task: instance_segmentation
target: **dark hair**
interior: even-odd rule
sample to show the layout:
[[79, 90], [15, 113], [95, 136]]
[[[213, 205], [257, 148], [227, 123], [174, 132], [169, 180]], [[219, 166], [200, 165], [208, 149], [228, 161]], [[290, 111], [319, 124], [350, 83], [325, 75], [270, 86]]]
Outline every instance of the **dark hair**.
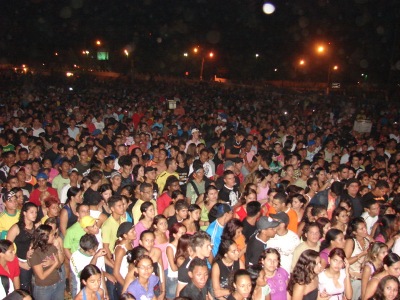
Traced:
[[17, 223], [20, 226], [18, 227], [24, 228], [26, 227], [25, 220], [24, 212], [26, 212], [31, 208], [36, 208], [34, 209], [38, 210], [38, 208], [34, 203], [30, 202], [27, 202], [23, 204], [20, 214], [19, 219]]
[[45, 252], [49, 246], [48, 242], [50, 233], [51, 233], [52, 229], [53, 228], [49, 225], [40, 225], [34, 232], [34, 236], [32, 248], [33, 249], [35, 250], [39, 248], [42, 252]]
[[248, 203], [246, 207], [247, 212], [247, 216], [249, 217], [253, 217], [257, 215], [261, 210], [261, 203], [257, 201], [253, 201], [249, 203]]
[[314, 227], [318, 228], [320, 235], [321, 237], [323, 234], [323, 230], [317, 222], [309, 222], [311, 223], [306, 223], [303, 230], [303, 241], [307, 240], [305, 235], [310, 229]]
[[154, 217], [151, 229], [152, 229], [154, 233], [156, 229], [155, 230], [155, 226], [157, 226], [158, 222], [163, 219], [167, 220], [167, 219], [164, 215], [160, 214], [158, 215], [157, 215]]
[[144, 230], [140, 235], [140, 240], [142, 240], [144, 236], [144, 235], [149, 234], [153, 235], [155, 238], [155, 235], [153, 231], [149, 230]]
[[243, 224], [239, 219], [233, 218], [227, 222], [223, 230], [222, 236], [221, 239], [225, 239], [229, 240], [234, 238], [236, 234], [237, 229], [242, 228], [243, 228]]
[[184, 196], [183, 192], [180, 190], [176, 190], [172, 192], [171, 195], [171, 199], [178, 199], [176, 198], [180, 195], [183, 195]]
[[354, 239], [355, 237], [355, 236], [354, 232], [357, 230], [359, 225], [362, 224], [366, 224], [364, 219], [362, 217], [358, 217], [353, 219], [349, 222], [349, 223], [347, 227], [346, 234], [345, 238], [348, 239]]
[[300, 256], [293, 270], [288, 283], [287, 289], [290, 295], [293, 296], [293, 289], [295, 284], [304, 285], [304, 286], [310, 284], [317, 275], [314, 270], [316, 264], [316, 260], [319, 256], [319, 253], [310, 249], [306, 249]]
[[273, 254], [277, 255], [278, 259], [278, 268], [280, 267], [281, 257], [279, 252], [274, 248], [269, 248], [265, 250], [261, 253], [261, 254], [259, 258], [259, 264], [262, 265], [263, 265], [262, 261], [265, 259], [268, 254]]
[[253, 189], [249, 188], [250, 189], [245, 189], [245, 190], [242, 194], [240, 198], [240, 201], [242, 205], [246, 204], [246, 200], [245, 198], [251, 194], [253, 194], [257, 196], [257, 192]]
[[321, 243], [320, 251], [324, 250], [325, 249], [330, 247], [331, 246], [331, 242], [336, 240], [339, 235], [344, 233], [340, 230], [335, 228], [332, 228], [327, 232], [325, 236], [325, 240]]
[[239, 277], [244, 276], [248, 276], [251, 281], [251, 278], [249, 272], [243, 269], [238, 269], [240, 270], [235, 271], [231, 277], [229, 279], [229, 288], [232, 294], [235, 290], [235, 289], [233, 284], [237, 281]]
[[136, 247], [135, 247], [132, 249], [127, 251], [126, 256], [127, 262], [130, 264], [135, 262], [137, 258], [149, 252], [148, 251], [148, 250], [142, 246], [140, 245]]
[[396, 226], [396, 222], [397, 218], [396, 215], [388, 214], [390, 215], [383, 215], [378, 222], [378, 226], [376, 230], [374, 238], [376, 238], [380, 233], [384, 238], [386, 242], [387, 242], [394, 232], [395, 233], [397, 230]]
[[207, 269], [207, 262], [204, 260], [197, 257], [195, 257], [191, 262], [189, 266], [188, 272], [193, 272], [194, 268], [197, 266], [202, 267], [206, 267]]
[[133, 295], [128, 292], [125, 292], [121, 294], [119, 298], [119, 300], [136, 300], [136, 299]]
[[[391, 275], [387, 275], [381, 279], [376, 289], [375, 294], [371, 299], [377, 299], [375, 300], [385, 299], [384, 293], [384, 289], [387, 282], [390, 281], [394, 281], [397, 283], [398, 293], [399, 293], [400, 286], [399, 281], [397, 277]], [[398, 296], [394, 299], [398, 299], [399, 294], [396, 295]]]
[[184, 200], [179, 200], [175, 202], [174, 207], [176, 211], [178, 211], [184, 209], [188, 209], [189, 206], [188, 205], [186, 201]]
[[[150, 260], [151, 264], [152, 267], [153, 265], [153, 261], [151, 257], [149, 255], [145, 254], [140, 256], [134, 261], [134, 266], [137, 267], [138, 267], [138, 265], [141, 261], [145, 259]], [[138, 277], [138, 273], [134, 272], [135, 277]]]
[[114, 206], [117, 202], [122, 201], [122, 196], [118, 195], [115, 195], [111, 196], [108, 200], [108, 204], [109, 208], [115, 207]]
[[149, 201], [145, 201], [147, 202], [142, 203], [140, 207], [141, 217], [140, 215], [139, 221], [143, 219], [144, 219], [144, 217], [143, 213], [146, 212], [147, 212], [148, 208], [152, 206], [154, 207], [153, 203]]
[[332, 216], [331, 221], [332, 225], [336, 225], [338, 223], [337, 218], [340, 214], [340, 213], [344, 212], [348, 213], [346, 209], [340, 206], [339, 206], [337, 207], [336, 207], [332, 214]]
[[344, 250], [340, 248], [334, 248], [330, 251], [329, 256], [329, 258], [333, 258], [335, 256], [339, 256], [343, 261], [347, 258], [346, 257]]
[[255, 265], [249, 265], [246, 270], [247, 270], [250, 276], [252, 285], [252, 289], [250, 294], [249, 299], [252, 299], [252, 296], [254, 292], [254, 290], [256, 286], [256, 282], [258, 278], [260, 273], [263, 269], [263, 268], [261, 265], [257, 264]]
[[218, 251], [214, 259], [213, 263], [214, 263], [219, 260], [223, 260], [221, 259], [224, 258], [225, 254], [229, 252], [229, 249], [231, 245], [235, 244], [235, 242], [233, 240], [229, 239], [222, 239], [218, 249]]
[[283, 193], [279, 192], [275, 194], [273, 198], [274, 200], [276, 199], [277, 201], [278, 199], [281, 204], [285, 204], [287, 199], [286, 195]]
[[15, 290], [6, 296], [3, 300], [8, 300], [23, 299], [28, 296], [31, 296], [31, 294], [27, 291], [23, 289], [17, 289]]
[[67, 204], [71, 201], [72, 197], [75, 197], [81, 190], [80, 188], [76, 187], [70, 187], [67, 192], [67, 197], [66, 204]]
[[183, 234], [179, 240], [178, 241], [177, 248], [174, 261], [177, 263], [178, 258], [182, 257], [186, 260], [189, 256], [188, 249], [190, 241], [191, 235], [189, 234]]
[[94, 275], [99, 274], [101, 275], [101, 271], [100, 270], [96, 265], [90, 264], [86, 266], [83, 269], [80, 274], [81, 288], [82, 290], [85, 286], [85, 283], [84, 285], [83, 281], [87, 281], [90, 277]]
[[4, 240], [0, 240], [0, 253], [4, 253], [9, 249], [11, 245], [12, 245], [14, 244], [10, 241], [6, 239], [2, 239]]
[[91, 234], [85, 234], [80, 238], [79, 245], [82, 250], [87, 251], [94, 249], [97, 247], [98, 247], [99, 243], [95, 235]]

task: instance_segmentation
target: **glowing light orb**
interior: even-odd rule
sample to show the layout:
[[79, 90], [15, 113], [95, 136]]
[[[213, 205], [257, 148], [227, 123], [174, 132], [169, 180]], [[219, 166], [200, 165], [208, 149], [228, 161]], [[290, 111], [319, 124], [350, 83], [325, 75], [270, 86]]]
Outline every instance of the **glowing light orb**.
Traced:
[[275, 6], [273, 4], [266, 2], [265, 4], [264, 2], [263, 8], [263, 12], [266, 14], [272, 14], [275, 10]]

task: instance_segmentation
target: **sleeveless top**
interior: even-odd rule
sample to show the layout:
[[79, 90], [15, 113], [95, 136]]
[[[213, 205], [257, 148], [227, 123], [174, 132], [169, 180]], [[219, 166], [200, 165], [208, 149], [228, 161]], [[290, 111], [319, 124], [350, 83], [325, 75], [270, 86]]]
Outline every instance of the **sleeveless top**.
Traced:
[[239, 261], [234, 261], [233, 265], [229, 267], [224, 264], [221, 258], [215, 262], [218, 264], [220, 272], [220, 284], [221, 288], [228, 288], [229, 286], [229, 282], [228, 284], [229, 278], [234, 272], [240, 268]]
[[28, 259], [27, 258], [26, 256], [29, 249], [33, 240], [33, 229], [31, 234], [30, 232], [21, 226], [23, 225], [18, 223], [19, 233], [15, 238], [14, 242], [17, 247], [17, 249], [16, 253], [18, 258], [24, 260]]
[[258, 201], [268, 199], [268, 195], [269, 187], [268, 185], [265, 187], [261, 187], [260, 185], [259, 189], [259, 193], [257, 193], [257, 199]]
[[[170, 266], [169, 261], [168, 263], [168, 272], [167, 274], [169, 278], [177, 278], [178, 276], [178, 271], [173, 271]], [[176, 254], [176, 250], [177, 250], [175, 246], [171, 243], [167, 245], [167, 249], [169, 246], [170, 248], [171, 246], [173, 253], [174, 258]]]
[[125, 250], [125, 254], [122, 259], [120, 267], [120, 271], [119, 271], [124, 280], [125, 279], [128, 272], [129, 262], [128, 264], [127, 257], [127, 253], [126, 255], [127, 250], [125, 246], [126, 245], [118, 245], [114, 248], [120, 247]]
[[[362, 256], [364, 257], [358, 259], [357, 261], [350, 265], [349, 270], [349, 271], [351, 278], [356, 279], [361, 279], [362, 270], [362, 266], [364, 262], [366, 256]], [[356, 239], [355, 238], [353, 239], [354, 243], [354, 248], [351, 257], [357, 256], [358, 254], [362, 252], [369, 247], [369, 240], [365, 238], [364, 237], [365, 244], [365, 248], [363, 249]]]
[[236, 209], [235, 209], [234, 213], [236, 213], [238, 215], [239, 219], [241, 222], [245, 219], [247, 215], [247, 211], [244, 208], [244, 206], [240, 206]]
[[312, 291], [311, 291], [307, 294], [303, 296], [303, 300], [316, 300], [318, 297], [318, 287], [316, 288]]
[[[201, 209], [200, 217], [200, 221], [207, 222], [209, 222], [208, 213], [209, 213], [208, 209], [207, 209], [205, 204], [204, 203]], [[204, 225], [206, 226], [201, 226], [200, 229], [204, 231], [206, 231], [208, 227], [208, 225]]]
[[[163, 264], [164, 271], [168, 269], [168, 259], [166, 253], [166, 249], [169, 244], [168, 241], [167, 243], [159, 244], [155, 244], [154, 246], [161, 250], [161, 256]], [[167, 236], [169, 235], [167, 232]]]
[[65, 205], [64, 206], [63, 208], [67, 211], [68, 217], [67, 225], [67, 229], [77, 222], [78, 218], [72, 211], [72, 210], [69, 203]]
[[[83, 300], [87, 300], [86, 293], [86, 288], [83, 288], [82, 291]], [[101, 300], [100, 294], [97, 292], [96, 293], [97, 300]]]

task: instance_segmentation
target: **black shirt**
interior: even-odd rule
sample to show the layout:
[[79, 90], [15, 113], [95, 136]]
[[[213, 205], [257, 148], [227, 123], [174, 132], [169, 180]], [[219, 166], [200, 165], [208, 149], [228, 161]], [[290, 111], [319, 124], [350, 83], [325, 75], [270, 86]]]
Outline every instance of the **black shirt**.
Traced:
[[219, 191], [218, 198], [226, 202], [231, 206], [233, 206], [237, 204], [239, 199], [239, 193], [237, 187], [235, 186], [231, 189], [229, 189], [224, 185], [222, 189]]
[[242, 223], [243, 224], [243, 228], [242, 232], [246, 239], [246, 243], [248, 243], [250, 238], [255, 232], [257, 229], [257, 227], [252, 225], [247, 222], [246, 218], [245, 218]]
[[254, 265], [258, 264], [260, 255], [261, 255], [263, 251], [267, 248], [267, 244], [262, 241], [258, 238], [257, 237], [258, 234], [254, 234], [249, 240], [249, 241], [247, 245], [247, 250], [245, 255], [246, 265], [246, 266], [250, 265]]
[[101, 195], [98, 191], [94, 191], [93, 189], [89, 187], [84, 193], [83, 202], [88, 204], [91, 205], [97, 205], [103, 199]]
[[187, 297], [191, 299], [192, 300], [205, 300], [207, 296], [208, 292], [208, 289], [207, 284], [201, 289], [200, 289], [193, 284], [193, 282], [191, 282], [188, 284], [180, 291], [179, 296], [182, 297]]

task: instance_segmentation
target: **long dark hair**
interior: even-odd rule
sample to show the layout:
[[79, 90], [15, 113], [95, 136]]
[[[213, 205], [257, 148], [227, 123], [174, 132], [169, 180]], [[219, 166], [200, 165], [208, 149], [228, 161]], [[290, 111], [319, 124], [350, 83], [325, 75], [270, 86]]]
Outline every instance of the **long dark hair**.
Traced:
[[399, 292], [400, 286], [399, 281], [397, 277], [391, 275], [387, 275], [381, 279], [378, 285], [374, 296], [371, 298], [370, 299], [378, 300], [385, 299], [384, 293], [384, 289], [387, 282], [390, 281], [394, 281], [397, 283], [398, 291], [397, 297], [394, 299], [399, 299]]
[[243, 228], [243, 224], [239, 219], [233, 218], [227, 222], [223, 230], [222, 236], [221, 239], [224, 239], [229, 240], [234, 238], [236, 234], [236, 230], [240, 228]]
[[344, 233], [340, 230], [335, 228], [331, 228], [326, 234], [325, 239], [321, 244], [321, 248], [320, 251], [324, 250], [325, 249], [330, 247], [331, 246], [331, 242], [336, 240], [337, 237], [341, 234], [343, 234]]
[[71, 198], [76, 196], [81, 190], [80, 188], [76, 187], [72, 186], [74, 187], [70, 187], [67, 192], [67, 199], [65, 204], [68, 204], [71, 200]]
[[380, 234], [384, 237], [385, 241], [388, 241], [392, 235], [392, 234], [396, 232], [396, 222], [397, 218], [396, 215], [383, 215], [378, 222], [378, 226], [376, 230], [374, 238], [375, 238]]
[[49, 225], [41, 225], [34, 231], [34, 236], [32, 248], [33, 250], [39, 249], [43, 252], [45, 252], [49, 246], [48, 242], [50, 233], [51, 233], [52, 229], [53, 228]]
[[288, 284], [287, 290], [292, 297], [293, 293], [293, 289], [296, 284], [303, 285], [307, 285], [312, 282], [312, 281], [317, 275], [314, 270], [316, 264], [316, 260], [319, 256], [319, 253], [313, 250], [309, 249], [303, 252], [300, 256], [294, 268]]
[[86, 266], [83, 269], [80, 274], [81, 288], [82, 290], [85, 286], [85, 284], [83, 284], [83, 281], [87, 281], [92, 275], [101, 274], [101, 272], [99, 268], [96, 265], [90, 264]]
[[229, 239], [222, 239], [222, 240], [219, 246], [218, 251], [214, 259], [213, 263], [215, 263], [217, 261], [222, 259], [225, 255], [225, 254], [229, 252], [229, 249], [231, 245], [235, 244], [235, 242], [233, 240]]
[[183, 235], [182, 235], [178, 242], [175, 257], [175, 263], [177, 263], [178, 258], [182, 257], [185, 259], [189, 257], [188, 248], [191, 235], [189, 234], [185, 234]]
[[18, 224], [20, 228], [24, 229], [26, 226], [25, 222], [25, 218], [24, 211], [25, 213], [31, 208], [36, 208], [37, 211], [38, 209], [38, 208], [34, 203], [30, 202], [27, 202], [23, 204], [20, 214], [19, 219], [17, 223]]
[[355, 234], [353, 233], [359, 228], [357, 227], [361, 224], [366, 224], [364, 219], [360, 217], [359, 217], [352, 219], [349, 223], [346, 231], [346, 235], [345, 238], [348, 239], [353, 239], [355, 238]]

